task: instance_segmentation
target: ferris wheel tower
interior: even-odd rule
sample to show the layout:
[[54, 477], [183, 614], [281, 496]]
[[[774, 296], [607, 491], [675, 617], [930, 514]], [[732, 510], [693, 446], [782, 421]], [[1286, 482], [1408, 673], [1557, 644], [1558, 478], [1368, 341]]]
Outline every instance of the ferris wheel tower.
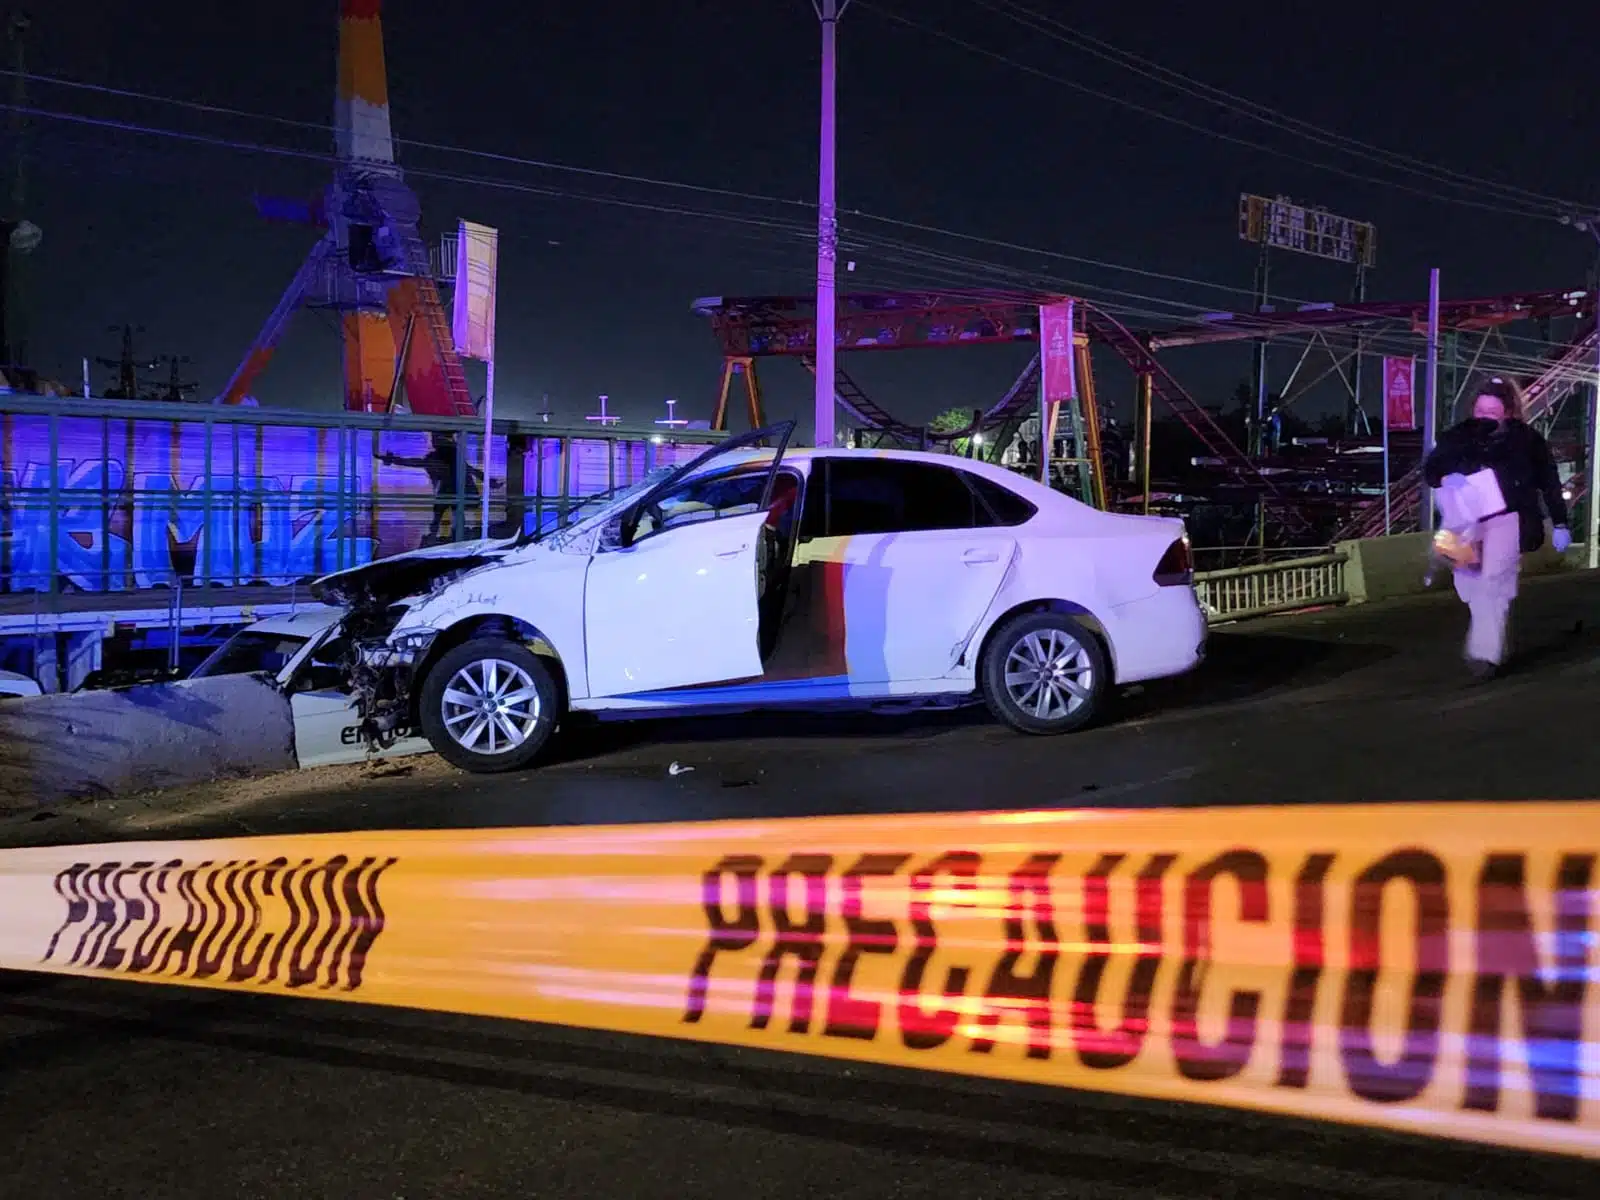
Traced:
[[219, 403], [240, 404], [250, 393], [296, 312], [306, 307], [331, 311], [341, 323], [345, 408], [352, 411], [387, 412], [403, 408], [424, 415], [473, 416], [477, 412], [454, 343], [428, 248], [419, 232], [420, 205], [395, 160], [379, 0], [341, 0], [334, 142], [336, 161], [333, 178], [324, 195], [310, 202], [258, 200], [262, 215], [323, 230], [218, 399]]

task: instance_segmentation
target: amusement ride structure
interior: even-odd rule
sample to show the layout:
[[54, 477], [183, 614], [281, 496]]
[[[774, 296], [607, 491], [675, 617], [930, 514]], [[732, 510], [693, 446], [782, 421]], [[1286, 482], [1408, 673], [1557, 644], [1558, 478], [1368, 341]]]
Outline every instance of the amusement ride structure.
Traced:
[[[1148, 497], [1148, 431], [1152, 401], [1159, 401], [1200, 444], [1208, 467], [1222, 482], [1255, 494], [1275, 540], [1304, 539], [1311, 531], [1300, 497], [1282, 485], [1259, 456], [1251, 456], [1177, 380], [1157, 354], [1188, 346], [1297, 337], [1328, 346], [1336, 372], [1345, 364], [1325, 339], [1334, 330], [1366, 337], [1427, 332], [1427, 302], [1361, 302], [1309, 305], [1290, 312], [1210, 315], [1200, 321], [1163, 330], [1133, 331], [1104, 308], [1078, 301], [1082, 316], [1077, 334], [1078, 404], [1061, 422], [1069, 460], [1089, 462], [1098, 476], [1102, 469], [1089, 347], [1105, 346], [1135, 375], [1144, 430], [1145, 489]], [[855, 352], [1039, 341], [1039, 308], [1057, 297], [945, 292], [862, 294], [839, 297], [838, 350]], [[1448, 337], [1481, 339], [1473, 363], [1507, 324], [1534, 320], [1546, 329], [1558, 318], [1574, 323], [1568, 342], [1554, 343], [1526, 390], [1529, 420], [1549, 426], [1577, 387], [1593, 382], [1596, 347], [1593, 296], [1588, 292], [1550, 291], [1440, 303], [1439, 327]], [[815, 304], [809, 297], [720, 297], [698, 300], [693, 309], [710, 320], [725, 361], [711, 428], [726, 429], [734, 383], [743, 379], [752, 426], [763, 421], [761, 390], [755, 367], [760, 358], [796, 358], [814, 372]], [[1040, 361], [1037, 353], [1001, 397], [961, 430], [933, 433], [898, 419], [865, 394], [842, 367], [836, 373], [836, 402], [876, 445], [930, 446], [982, 433], [988, 455], [999, 458], [1023, 422], [1038, 411]], [[1330, 540], [1374, 536], [1385, 531], [1385, 500], [1381, 495], [1352, 505]], [[1416, 517], [1420, 467], [1403, 472], [1391, 485], [1389, 523], [1397, 530]], [[1104, 504], [1103, 480], [1094, 491]]]
[[339, 314], [343, 339], [345, 408], [350, 411], [387, 412], [402, 404], [417, 415], [471, 417], [478, 411], [466, 382], [427, 249], [418, 229], [420, 205], [395, 162], [379, 0], [341, 0], [335, 135], [336, 167], [325, 194], [310, 202], [259, 200], [263, 216], [312, 226], [324, 230], [217, 400], [236, 405], [247, 398], [296, 311], [318, 307]]

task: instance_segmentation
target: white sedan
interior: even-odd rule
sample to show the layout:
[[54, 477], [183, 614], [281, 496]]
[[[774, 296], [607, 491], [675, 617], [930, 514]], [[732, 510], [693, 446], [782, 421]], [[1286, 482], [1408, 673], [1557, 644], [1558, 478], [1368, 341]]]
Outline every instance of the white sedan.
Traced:
[[1202, 660], [1207, 626], [1195, 595], [1187, 536], [1179, 519], [1106, 514], [994, 465], [930, 453], [819, 448], [785, 452], [792, 423], [721, 442], [690, 462], [588, 503], [553, 533], [428, 548], [326, 577], [315, 586], [319, 599], [349, 607], [364, 736], [380, 740], [417, 727], [445, 759], [472, 771], [502, 771], [532, 762], [568, 711], [616, 717], [981, 697], [997, 718], [1023, 733], [1054, 734], [1084, 726], [1100, 712], [1113, 686], [1186, 672]]
[[[297, 761], [301, 768], [363, 761], [368, 755], [367, 740], [358, 733], [360, 718], [342, 666], [347, 648], [341, 628], [345, 613], [340, 609], [318, 605], [299, 609], [293, 613], [261, 620], [232, 635], [197, 667], [190, 678], [249, 673], [266, 673], [290, 699]], [[374, 748], [383, 757], [426, 752], [430, 747], [425, 739], [402, 734], [386, 745]]]

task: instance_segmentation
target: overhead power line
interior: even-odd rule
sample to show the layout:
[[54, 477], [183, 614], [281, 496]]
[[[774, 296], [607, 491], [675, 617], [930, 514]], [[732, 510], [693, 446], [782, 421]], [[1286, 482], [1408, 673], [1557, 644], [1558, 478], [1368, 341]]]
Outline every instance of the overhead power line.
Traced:
[[1309, 122], [1212, 85], [1121, 48], [1054, 17], [1036, 11], [1015, 0], [973, 0], [978, 5], [1009, 18], [1032, 31], [1098, 59], [1129, 71], [1147, 82], [1154, 81], [1250, 119], [1399, 170], [1415, 173], [1446, 185], [1549, 208], [1556, 213], [1579, 208], [1578, 202], [1485, 178], [1382, 147]]
[[1024, 62], [882, 6], [875, 0], [861, 0], [862, 9], [974, 54], [996, 61], [1010, 68], [1143, 115], [1215, 139], [1298, 162], [1326, 172], [1442, 202], [1503, 214], [1546, 221], [1558, 218], [1558, 210], [1548, 205], [1504, 202], [1445, 194], [1388, 178], [1370, 174], [1286, 150], [1278, 146], [1218, 130], [1201, 123]]

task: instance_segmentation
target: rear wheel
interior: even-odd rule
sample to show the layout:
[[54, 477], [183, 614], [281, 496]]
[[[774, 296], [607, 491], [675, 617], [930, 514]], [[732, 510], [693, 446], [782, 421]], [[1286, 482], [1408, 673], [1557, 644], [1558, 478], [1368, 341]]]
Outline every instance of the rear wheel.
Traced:
[[540, 657], [518, 642], [501, 639], [472, 639], [442, 655], [425, 678], [419, 700], [420, 725], [432, 746], [447, 761], [470, 772], [488, 773], [512, 770], [528, 765], [541, 751], [557, 725], [560, 693], [552, 674]]
[[990, 640], [980, 667], [983, 696], [993, 716], [1018, 731], [1038, 735], [1067, 733], [1087, 725], [1100, 714], [1111, 683], [1108, 657], [1099, 640], [1075, 619], [1055, 612], [1023, 614], [1007, 622]]

